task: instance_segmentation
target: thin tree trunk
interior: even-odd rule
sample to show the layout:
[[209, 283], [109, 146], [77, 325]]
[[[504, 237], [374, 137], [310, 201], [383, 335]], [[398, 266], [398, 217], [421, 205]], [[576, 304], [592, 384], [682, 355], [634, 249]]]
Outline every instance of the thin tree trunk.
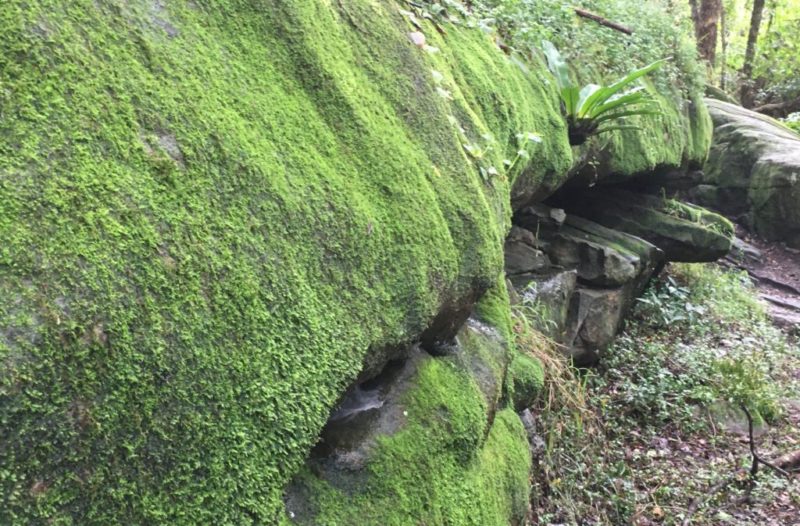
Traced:
[[720, 26], [721, 48], [720, 82], [720, 87], [724, 92], [726, 88], [727, 66], [728, 31], [725, 9], [723, 3], [720, 14]]
[[697, 41], [699, 41], [700, 34], [699, 33], [700, 22], [699, 21], [699, 9], [697, 0], [689, 0], [690, 5], [691, 9], [691, 18], [693, 23], [694, 31], [695, 36]]
[[753, 66], [758, 38], [765, 5], [765, 0], [754, 0], [744, 62], [742, 69], [743, 82], [741, 93], [741, 100], [744, 107], [752, 107], [754, 102], [754, 92], [752, 82]]
[[695, 26], [699, 55], [708, 62], [712, 68], [715, 66], [718, 34], [718, 26], [722, 11], [722, 0], [700, 0], [697, 16], [695, 20]]

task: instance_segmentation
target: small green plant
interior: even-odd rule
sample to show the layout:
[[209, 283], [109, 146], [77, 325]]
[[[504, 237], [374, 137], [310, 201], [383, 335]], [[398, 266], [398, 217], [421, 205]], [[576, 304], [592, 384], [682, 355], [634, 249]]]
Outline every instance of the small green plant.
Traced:
[[796, 113], [789, 114], [786, 118], [782, 120], [783, 124], [785, 125], [794, 131], [800, 134], [800, 112], [794, 112]]
[[659, 60], [639, 69], [635, 70], [608, 86], [589, 84], [581, 88], [573, 82], [569, 74], [568, 66], [560, 53], [552, 43], [545, 40], [542, 44], [549, 68], [555, 77], [568, 123], [570, 145], [582, 145], [590, 136], [620, 129], [637, 129], [634, 125], [604, 125], [621, 118], [637, 115], [655, 115], [660, 114], [656, 101], [650, 97], [641, 86], [623, 92], [637, 80], [658, 68], [665, 63], [666, 59]]
[[705, 308], [690, 301], [690, 290], [678, 284], [672, 276], [668, 276], [663, 283], [657, 283], [647, 289], [641, 297], [637, 299], [639, 306], [637, 313], [639, 317], [647, 321], [653, 327], [664, 328], [679, 324], [690, 324], [694, 322], [705, 314]]

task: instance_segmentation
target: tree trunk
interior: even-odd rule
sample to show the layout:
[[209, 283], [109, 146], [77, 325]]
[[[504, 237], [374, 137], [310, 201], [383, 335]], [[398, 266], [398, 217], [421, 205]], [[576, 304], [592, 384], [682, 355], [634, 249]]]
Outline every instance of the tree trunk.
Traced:
[[700, 37], [699, 32], [700, 23], [699, 18], [699, 9], [697, 0], [689, 0], [690, 5], [691, 9], [691, 17], [693, 24], [695, 36], [698, 42]]
[[721, 9], [720, 24], [721, 50], [720, 83], [720, 87], [724, 92], [726, 88], [727, 66], [728, 31], [728, 30], [725, 10], [724, 7]]
[[693, 17], [695, 24], [695, 32], [697, 39], [698, 49], [700, 56], [708, 62], [712, 68], [715, 66], [718, 31], [718, 25], [722, 12], [722, 0], [700, 0], [699, 6], [697, 6], [697, 0], [692, 0], [692, 5]]
[[757, 43], [766, 0], [754, 0], [744, 62], [742, 69], [743, 82], [741, 90], [741, 99], [743, 106], [749, 108], [753, 106], [754, 100], [754, 92], [752, 75]]

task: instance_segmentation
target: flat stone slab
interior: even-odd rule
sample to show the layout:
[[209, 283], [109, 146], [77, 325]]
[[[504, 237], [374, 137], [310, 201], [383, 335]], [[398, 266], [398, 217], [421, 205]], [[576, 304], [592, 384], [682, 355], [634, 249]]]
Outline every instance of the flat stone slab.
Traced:
[[730, 252], [735, 234], [733, 224], [722, 216], [698, 206], [654, 195], [639, 193], [612, 187], [597, 188], [562, 196], [558, 202], [565, 207], [568, 213], [585, 218], [609, 228], [642, 238], [662, 250], [667, 260], [679, 262], [711, 262], [723, 257]]

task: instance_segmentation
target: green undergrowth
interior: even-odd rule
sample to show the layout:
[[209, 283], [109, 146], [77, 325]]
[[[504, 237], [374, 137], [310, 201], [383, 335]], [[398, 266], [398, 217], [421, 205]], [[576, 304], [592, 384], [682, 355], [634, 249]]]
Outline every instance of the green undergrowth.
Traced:
[[[416, 338], [442, 306], [489, 287], [502, 268], [502, 243], [510, 222], [511, 184], [530, 191], [559, 183], [572, 159], [552, 88], [540, 82], [543, 66], [520, 67], [478, 29], [452, 26], [441, 36], [430, 21], [422, 21], [428, 48], [413, 45], [408, 34], [416, 29], [394, 2], [156, 1], [59, 3], [44, 1], [5, 1], [0, 8], [0, 298], [0, 524], [271, 524], [283, 513], [282, 490], [303, 461], [342, 391], [356, 378], [366, 354]], [[484, 461], [508, 446], [522, 451], [519, 426], [502, 417]], [[480, 158], [464, 149], [475, 142], [492, 148]], [[522, 147], [528, 149], [527, 161], [505, 168]], [[498, 475], [477, 469], [484, 485]], [[513, 476], [520, 478], [525, 462], [514, 462]], [[525, 141], [528, 133], [539, 134], [541, 142]], [[454, 471], [452, 455], [441, 464]], [[496, 490], [481, 498], [501, 498]]]
[[[558, 390], [581, 393], [562, 402], [558, 397], [537, 401], [543, 450], [534, 457], [535, 470], [533, 499], [535, 516], [544, 523], [619, 525], [652, 521], [673, 525], [681, 524], [693, 498], [725, 498], [714, 494], [706, 496], [709, 487], [740, 469], [748, 469], [751, 461], [746, 444], [726, 433], [746, 433], [747, 423], [742, 404], [754, 414], [757, 429], [783, 426], [785, 402], [795, 396], [798, 386], [794, 371], [800, 370], [800, 348], [772, 325], [745, 274], [721, 270], [713, 265], [672, 265], [666, 278], [651, 287], [636, 308], [623, 333], [603, 357], [599, 369], [554, 375], [545, 367], [547, 378], [561, 379]], [[767, 505], [787, 485], [767, 472], [764, 484], [751, 493], [754, 504]], [[698, 514], [693, 524], [733, 524], [713, 515]], [[733, 485], [729, 492], [743, 491], [744, 485]]]

